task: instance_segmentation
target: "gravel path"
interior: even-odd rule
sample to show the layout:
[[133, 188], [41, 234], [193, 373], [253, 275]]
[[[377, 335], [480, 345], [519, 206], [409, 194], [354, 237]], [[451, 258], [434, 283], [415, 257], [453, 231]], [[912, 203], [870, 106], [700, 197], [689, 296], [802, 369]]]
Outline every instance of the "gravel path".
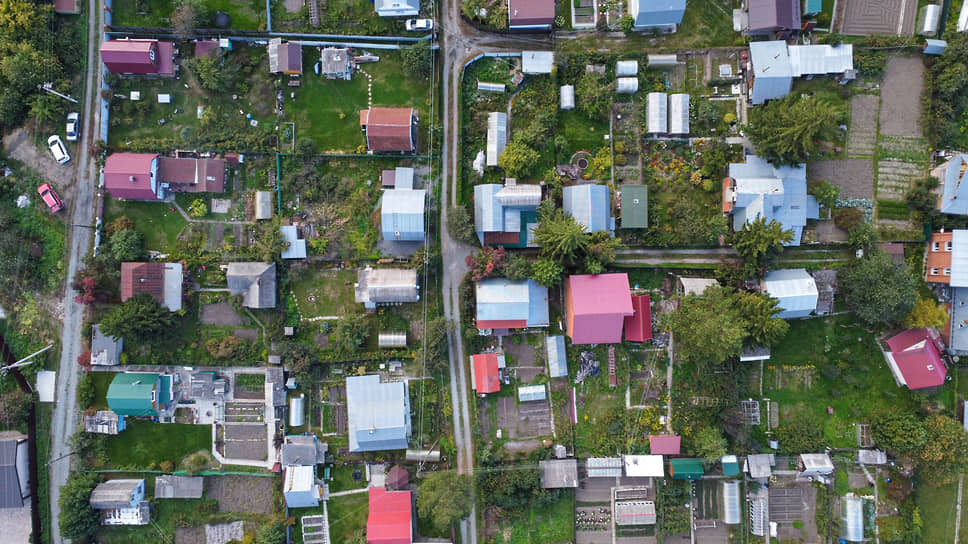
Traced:
[[848, 138], [847, 151], [849, 158], [874, 156], [877, 136], [877, 116], [879, 101], [878, 95], [855, 95], [851, 100], [851, 121]]

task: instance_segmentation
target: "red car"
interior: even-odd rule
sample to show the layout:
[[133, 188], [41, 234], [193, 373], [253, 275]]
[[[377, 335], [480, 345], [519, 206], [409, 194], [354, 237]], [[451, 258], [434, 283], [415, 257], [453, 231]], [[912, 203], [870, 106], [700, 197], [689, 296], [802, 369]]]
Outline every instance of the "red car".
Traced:
[[63, 209], [63, 203], [52, 187], [48, 184], [40, 185], [37, 190], [39, 194], [52, 213], [56, 213]]

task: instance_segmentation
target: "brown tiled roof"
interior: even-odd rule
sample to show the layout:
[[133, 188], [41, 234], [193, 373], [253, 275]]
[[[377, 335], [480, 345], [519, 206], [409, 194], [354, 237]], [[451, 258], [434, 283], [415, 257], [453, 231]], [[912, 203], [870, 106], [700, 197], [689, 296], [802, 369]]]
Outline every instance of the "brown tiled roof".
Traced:
[[509, 17], [510, 25], [534, 25], [553, 24], [555, 15], [555, 0], [509, 0]]
[[413, 108], [384, 108], [380, 107], [360, 111], [361, 125], [365, 128], [368, 148], [375, 151], [412, 151], [414, 147], [412, 135], [412, 127], [414, 112]]
[[224, 191], [225, 171], [225, 159], [198, 158], [179, 158], [161, 157], [159, 161], [159, 179], [172, 185], [170, 190], [185, 192], [209, 192], [220, 193]]
[[108, 193], [115, 198], [128, 199], [156, 199], [156, 191], [152, 190], [151, 175], [151, 165], [158, 154], [148, 153], [113, 153], [106, 158], [104, 169], [105, 187]]
[[164, 304], [164, 263], [158, 262], [142, 263], [126, 262], [121, 264], [121, 300], [125, 301], [140, 293], [147, 292], [160, 304]]

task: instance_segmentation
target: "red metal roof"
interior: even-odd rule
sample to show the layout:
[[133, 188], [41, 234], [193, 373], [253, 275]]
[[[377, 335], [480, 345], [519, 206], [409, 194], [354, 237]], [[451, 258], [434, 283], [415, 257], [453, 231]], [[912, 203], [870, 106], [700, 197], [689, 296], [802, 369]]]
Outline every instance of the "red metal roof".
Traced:
[[473, 355], [473, 362], [475, 377], [476, 391], [483, 394], [490, 393], [494, 393], [500, 391], [500, 383], [497, 354], [493, 353], [477, 354]]
[[380, 107], [360, 111], [360, 122], [366, 133], [368, 149], [375, 151], [413, 151], [415, 147], [413, 133], [413, 128], [415, 112], [412, 108], [386, 108]]
[[54, 0], [54, 12], [60, 14], [76, 14], [80, 11], [77, 4], [77, 0]]
[[509, 0], [509, 22], [510, 26], [526, 26], [549, 25], [553, 24], [555, 15], [555, 0]]
[[157, 185], [152, 189], [152, 163], [159, 155], [148, 153], [114, 153], [107, 157], [104, 168], [105, 188], [112, 197], [126, 199], [157, 199]]
[[639, 296], [631, 296], [634, 315], [625, 317], [624, 323], [625, 337], [626, 341], [639, 342], [644, 342], [652, 339], [651, 318], [650, 299], [649, 295], [643, 295]]
[[158, 262], [142, 263], [126, 262], [121, 264], [121, 300], [125, 301], [138, 294], [145, 292], [150, 294], [160, 304], [164, 304], [164, 263]]
[[568, 334], [574, 344], [620, 343], [622, 339], [622, 331], [625, 317], [634, 315], [627, 273], [614, 273], [595, 275], [570, 275], [566, 284], [567, 294]]
[[907, 330], [891, 338], [887, 342], [898, 370], [904, 379], [909, 389], [916, 389], [939, 386], [943, 384], [946, 377], [947, 370], [941, 356], [942, 349], [938, 344], [937, 334], [926, 328]]
[[650, 443], [650, 453], [654, 455], [680, 455], [681, 437], [676, 435], [650, 435], [649, 439]]
[[369, 511], [367, 523], [366, 536], [367, 544], [411, 544], [412, 540], [411, 503], [410, 491], [399, 491], [389, 492], [382, 488], [370, 488], [369, 493]]
[[113, 73], [144, 74], [152, 74], [159, 73], [159, 61], [162, 56], [158, 46], [158, 40], [140, 40], [118, 39], [104, 41], [100, 48], [102, 59], [108, 70]]

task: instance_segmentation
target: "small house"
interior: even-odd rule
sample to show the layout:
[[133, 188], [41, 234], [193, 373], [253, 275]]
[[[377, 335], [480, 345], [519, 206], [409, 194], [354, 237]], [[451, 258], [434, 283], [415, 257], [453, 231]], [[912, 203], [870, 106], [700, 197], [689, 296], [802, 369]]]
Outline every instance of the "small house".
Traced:
[[285, 435], [281, 448], [281, 462], [282, 466], [313, 466], [324, 463], [328, 448], [328, 444], [319, 441], [315, 435]]
[[395, 17], [414, 16], [418, 15], [420, 7], [420, 0], [374, 0], [375, 10], [378, 16], [385, 17]]
[[352, 79], [353, 67], [352, 58], [347, 48], [327, 47], [320, 49], [320, 74], [328, 79], [342, 79], [348, 81]]
[[565, 489], [578, 487], [578, 474], [577, 459], [555, 459], [551, 460], [543, 460], [539, 461], [539, 466], [541, 486], [544, 489]]
[[410, 108], [398, 108], [376, 107], [360, 111], [360, 125], [365, 136], [368, 150], [372, 152], [387, 153], [391, 152], [400, 153], [412, 153], [416, 151], [417, 141], [417, 127], [419, 120], [417, 110]]
[[411, 493], [407, 491], [388, 491], [382, 488], [370, 488], [368, 492], [368, 501], [369, 505], [366, 530], [366, 538], [367, 544], [411, 544], [413, 536], [413, 518]]
[[525, 74], [551, 74], [554, 67], [554, 51], [522, 51], [522, 72]]
[[142, 293], [148, 293], [157, 302], [173, 312], [180, 310], [182, 305], [183, 272], [181, 263], [144, 262], [146, 263], [126, 262], [121, 264], [121, 283], [120, 292], [122, 301], [126, 301], [135, 296]]
[[155, 477], [155, 499], [198, 499], [202, 498], [204, 490], [204, 477], [192, 477], [166, 474]]
[[0, 509], [13, 508], [20, 508], [29, 504], [30, 495], [28, 449], [28, 437], [16, 431], [5, 431], [0, 433], [0, 477]]
[[640, 295], [638, 296], [631, 296], [634, 315], [625, 317], [624, 328], [626, 341], [635, 342], [644, 342], [652, 340], [651, 304], [649, 295]]
[[670, 468], [669, 472], [673, 479], [678, 480], [700, 480], [704, 473], [702, 465], [699, 459], [691, 458], [678, 458], [670, 460]]
[[347, 413], [349, 446], [349, 452], [377, 451], [406, 449], [411, 433], [411, 422], [409, 398], [406, 382], [381, 382], [380, 375], [348, 376], [346, 382]]
[[92, 329], [91, 352], [91, 365], [104, 366], [111, 366], [120, 364], [120, 357], [123, 347], [123, 338], [115, 338], [106, 334], [102, 334], [100, 324], [93, 324]]
[[554, 24], [555, 12], [555, 0], [507, 0], [508, 8], [509, 30], [550, 30]]
[[939, 180], [939, 189], [938, 208], [941, 213], [955, 215], [968, 215], [968, 183], [963, 183], [968, 166], [968, 154], [959, 154], [931, 170], [931, 175]]
[[835, 469], [833, 463], [828, 454], [825, 453], [819, 454], [800, 454], [798, 457], [798, 470], [800, 477], [809, 478], [819, 477], [829, 475], [833, 473]]
[[619, 198], [621, 206], [621, 229], [643, 229], [648, 228], [648, 189], [647, 185], [642, 185], [623, 184], [620, 191]]
[[488, 114], [486, 156], [486, 165], [492, 167], [498, 165], [498, 161], [501, 154], [506, 146], [508, 139], [508, 121], [507, 114], [503, 112], [492, 112]]
[[729, 163], [728, 176], [724, 181], [723, 202], [723, 212], [733, 216], [732, 226], [735, 231], [741, 230], [746, 223], [762, 218], [767, 222], [776, 221], [782, 224], [783, 228], [793, 231], [793, 239], [784, 245], [799, 246], [807, 219], [819, 219], [819, 204], [815, 197], [807, 194], [806, 164], [776, 167], [756, 155], [747, 155], [745, 163]]
[[941, 55], [947, 47], [947, 43], [945, 40], [931, 39], [926, 39], [925, 43], [922, 47], [922, 53], [926, 55]]
[[294, 42], [284, 41], [280, 38], [270, 38], [267, 48], [269, 63], [269, 72], [273, 74], [300, 75], [302, 72], [302, 47], [300, 42]]
[[538, 223], [536, 210], [542, 199], [542, 189], [538, 184], [518, 184], [510, 177], [504, 184], [480, 184], [474, 186], [474, 215], [475, 231], [482, 245], [523, 248], [533, 246], [533, 232]]
[[174, 399], [171, 383], [171, 376], [161, 375], [153, 373], [119, 373], [115, 375], [107, 391], [106, 400], [110, 410], [121, 416], [147, 416], [154, 417], [162, 415]]
[[356, 303], [362, 303], [366, 309], [373, 310], [380, 305], [391, 305], [409, 302], [416, 302], [420, 300], [416, 269], [378, 269], [366, 268], [358, 271], [358, 282], [354, 285]]
[[603, 231], [614, 235], [615, 221], [612, 213], [610, 189], [607, 185], [585, 184], [565, 187], [562, 191], [563, 197], [563, 212], [572, 217], [579, 223], [584, 226], [586, 231], [590, 233]]
[[625, 318], [634, 314], [627, 273], [612, 273], [595, 275], [572, 275], [565, 280], [565, 302], [567, 335], [571, 338], [573, 344], [613, 344], [622, 342], [622, 332]]
[[650, 453], [654, 455], [667, 455], [676, 456], [680, 454], [681, 442], [681, 437], [676, 435], [649, 435]]
[[471, 357], [473, 372], [471, 376], [472, 382], [472, 389], [482, 396], [491, 393], [499, 392], [501, 383], [500, 378], [500, 369], [504, 367], [504, 355], [496, 353], [485, 353], [481, 354], [476, 354]]
[[664, 478], [664, 465], [662, 455], [623, 455], [625, 476], [630, 477], [639, 477]]
[[947, 376], [947, 370], [942, 355], [944, 351], [939, 333], [932, 329], [922, 328], [907, 330], [887, 340], [888, 351], [884, 352], [885, 359], [898, 385], [907, 387], [911, 390], [942, 386]]
[[98, 484], [91, 493], [89, 503], [92, 508], [101, 512], [101, 525], [147, 525], [150, 520], [149, 508], [148, 503], [145, 499], [145, 483], [143, 479], [115, 479]]
[[661, 32], [675, 32], [682, 21], [686, 7], [686, 0], [629, 0], [628, 7], [628, 12], [634, 19], [633, 28], [637, 30], [645, 30]]
[[421, 242], [425, 237], [425, 226], [424, 219], [426, 195], [426, 191], [422, 189], [401, 188], [398, 183], [398, 188], [384, 190], [381, 203], [381, 228], [383, 239], [387, 241], [398, 241]]
[[480, 281], [475, 285], [476, 299], [476, 320], [478, 329], [521, 329], [535, 327], [547, 327], [549, 323], [549, 297], [548, 290], [533, 280], [512, 281], [505, 278], [490, 278]]
[[772, 467], [775, 466], [775, 458], [774, 454], [753, 454], [746, 456], [744, 463], [744, 471], [748, 473], [751, 479], [763, 482], [767, 481], [772, 475]]
[[768, 272], [761, 283], [761, 291], [778, 300], [778, 307], [780, 311], [776, 316], [784, 319], [798, 318], [810, 316], [816, 309], [819, 294], [815, 280], [805, 269], [781, 269]]
[[101, 58], [109, 72], [124, 75], [136, 75], [170, 77], [174, 76], [174, 43], [150, 39], [113, 39], [103, 41], [100, 47]]
[[276, 263], [246, 262], [233, 262], [228, 265], [226, 273], [226, 278], [230, 294], [234, 296], [242, 295], [242, 307], [256, 309], [270, 309], [276, 307]]
[[283, 471], [284, 499], [288, 508], [312, 507], [318, 506], [321, 495], [319, 486], [316, 482], [316, 473], [315, 466], [284, 466]]
[[112, 435], [116, 435], [125, 429], [125, 417], [117, 414], [110, 410], [100, 410], [91, 415], [84, 415], [84, 431], [91, 433]]
[[298, 227], [294, 225], [281, 225], [280, 230], [285, 245], [285, 249], [281, 253], [282, 259], [303, 259], [307, 258], [306, 240], [299, 237], [300, 233]]

